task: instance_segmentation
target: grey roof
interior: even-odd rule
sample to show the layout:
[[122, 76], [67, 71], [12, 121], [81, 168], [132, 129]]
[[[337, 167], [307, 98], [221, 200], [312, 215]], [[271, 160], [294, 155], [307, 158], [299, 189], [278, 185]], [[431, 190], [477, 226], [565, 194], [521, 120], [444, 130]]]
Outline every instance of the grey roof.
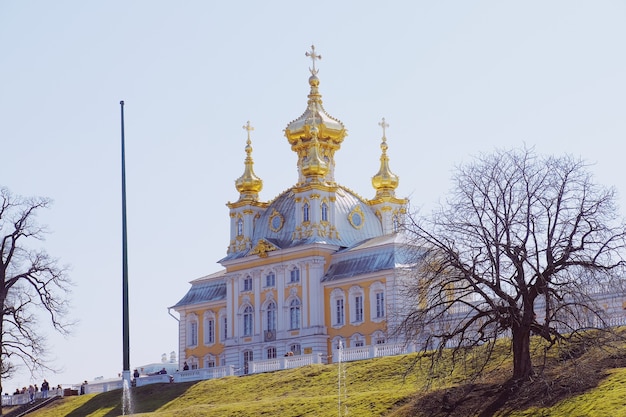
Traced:
[[407, 251], [407, 247], [402, 241], [399, 235], [395, 234], [369, 239], [358, 243], [337, 253], [322, 280], [322, 282], [327, 282], [369, 273], [396, 268], [407, 265], [409, 257], [411, 253]]
[[[256, 245], [259, 240], [263, 239], [282, 249], [314, 243], [324, 243], [341, 247], [348, 247], [366, 239], [382, 235], [382, 226], [373, 209], [364, 201], [354, 193], [345, 187], [339, 186], [336, 193], [334, 223], [340, 238], [319, 237], [315, 235], [306, 239], [293, 239], [296, 228], [296, 205], [292, 188], [286, 191], [274, 199], [255, 223], [255, 228], [252, 240], [252, 248]], [[359, 206], [365, 218], [363, 225], [360, 229], [354, 228], [348, 220], [348, 216], [356, 206]], [[275, 210], [280, 213], [284, 220], [283, 226], [277, 233], [270, 228], [270, 219]], [[223, 258], [220, 262], [246, 256], [248, 251], [232, 253]]]
[[203, 303], [207, 302], [224, 300], [226, 297], [226, 284], [224, 279], [217, 279], [203, 282], [193, 281], [190, 289], [181, 300], [172, 307], [173, 308], [190, 305]]

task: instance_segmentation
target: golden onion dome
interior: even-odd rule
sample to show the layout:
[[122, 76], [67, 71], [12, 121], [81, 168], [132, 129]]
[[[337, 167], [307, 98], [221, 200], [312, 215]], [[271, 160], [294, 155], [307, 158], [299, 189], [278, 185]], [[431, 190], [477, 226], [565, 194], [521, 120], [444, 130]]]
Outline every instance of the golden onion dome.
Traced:
[[246, 125], [242, 127], [248, 132], [248, 136], [245, 149], [246, 154], [244, 174], [235, 181], [235, 185], [240, 194], [240, 200], [251, 200], [255, 201], [258, 200], [258, 194], [261, 190], [263, 186], [263, 181], [253, 172], [253, 161], [251, 154], [253, 149], [251, 145], [250, 132], [254, 129], [248, 120]]
[[[322, 58], [315, 53], [315, 49], [313, 45], [311, 52], [306, 53], [313, 61], [313, 67], [309, 78], [310, 92], [308, 96], [307, 107], [302, 115], [288, 124], [284, 131], [293, 151], [298, 154], [298, 166], [302, 174], [306, 175], [303, 170], [310, 153], [315, 152], [326, 157], [327, 172], [330, 176], [325, 179], [331, 181], [334, 164], [334, 154], [339, 148], [345, 137], [347, 132], [342, 122], [328, 114], [323, 107], [321, 95], [319, 91], [319, 84], [318, 71], [315, 67], [315, 61]], [[317, 141], [318, 145], [314, 145], [312, 129], [316, 129]], [[319, 148], [313, 151], [314, 146]]]
[[382, 122], [378, 124], [383, 128], [383, 133], [382, 142], [380, 146], [382, 151], [380, 168], [377, 174], [372, 179], [372, 184], [376, 192], [376, 197], [389, 196], [394, 197], [394, 190], [399, 186], [399, 177], [393, 173], [391, 171], [389, 167], [389, 158], [386, 153], [388, 148], [386, 141], [385, 130], [388, 125], [383, 117]]
[[285, 129], [285, 135], [293, 148], [303, 141], [310, 141], [311, 137], [310, 130], [313, 124], [316, 124], [318, 131], [318, 139], [321, 144], [327, 144], [337, 150], [347, 134], [346, 130], [342, 122], [331, 116], [324, 110], [320, 93], [318, 88], [319, 84], [319, 79], [314, 73], [309, 79], [309, 84], [311, 88], [310, 93], [308, 96], [307, 108], [301, 116], [289, 123]]

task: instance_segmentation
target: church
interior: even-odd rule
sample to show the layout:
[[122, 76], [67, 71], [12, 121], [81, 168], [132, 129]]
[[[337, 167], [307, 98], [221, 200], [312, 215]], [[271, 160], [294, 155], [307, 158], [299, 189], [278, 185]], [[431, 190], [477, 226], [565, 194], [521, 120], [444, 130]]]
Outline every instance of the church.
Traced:
[[[342, 122], [324, 111], [316, 61], [319, 57], [312, 46], [306, 54], [313, 62], [308, 81], [310, 89], [304, 113], [286, 125], [284, 135], [296, 157], [298, 173], [295, 184], [271, 201], [262, 201], [258, 198], [264, 182], [254, 173], [250, 122], [245, 126], [247, 137], [242, 175], [234, 181], [239, 197], [235, 202], [229, 202], [230, 236], [226, 255], [219, 260], [222, 271], [191, 281], [190, 290], [171, 308], [179, 314], [179, 365], [197, 369], [231, 366], [242, 374], [253, 372], [251, 365], [286, 357], [301, 358], [312, 357], [322, 364], [337, 361], [337, 347], [374, 349], [391, 343], [389, 330], [399, 298], [397, 281], [402, 260], [402, 240], [398, 230], [407, 209], [408, 200], [394, 195], [400, 179], [390, 169], [385, 119], [381, 121], [382, 133], [379, 169], [372, 177], [371, 198], [363, 197], [335, 181], [335, 157], [348, 133]], [[372, 161], [373, 172], [379, 163]]]

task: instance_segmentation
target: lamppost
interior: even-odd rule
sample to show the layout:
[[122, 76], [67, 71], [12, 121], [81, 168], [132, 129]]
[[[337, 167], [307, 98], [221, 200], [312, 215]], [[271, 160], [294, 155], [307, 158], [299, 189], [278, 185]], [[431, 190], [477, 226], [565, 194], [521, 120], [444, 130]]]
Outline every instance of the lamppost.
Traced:
[[129, 387], [131, 382], [131, 378], [129, 352], [129, 308], [128, 285], [128, 266], [127, 243], [127, 229], [126, 206], [126, 188], [125, 155], [124, 122], [124, 101], [120, 101], [121, 111], [121, 157], [122, 179], [122, 270], [122, 299], [123, 331], [123, 380], [127, 382]]

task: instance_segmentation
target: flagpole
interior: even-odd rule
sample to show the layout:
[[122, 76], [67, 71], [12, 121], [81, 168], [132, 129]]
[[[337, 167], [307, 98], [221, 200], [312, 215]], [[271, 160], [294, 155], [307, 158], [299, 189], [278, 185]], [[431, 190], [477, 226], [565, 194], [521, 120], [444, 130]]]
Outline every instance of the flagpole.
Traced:
[[126, 205], [126, 181], [125, 158], [124, 116], [124, 101], [120, 101], [121, 113], [121, 157], [122, 179], [122, 266], [123, 270], [122, 279], [122, 296], [123, 330], [123, 380], [127, 381], [130, 387], [130, 366], [129, 343], [129, 307], [128, 284], [128, 265], [127, 242], [127, 228]]

